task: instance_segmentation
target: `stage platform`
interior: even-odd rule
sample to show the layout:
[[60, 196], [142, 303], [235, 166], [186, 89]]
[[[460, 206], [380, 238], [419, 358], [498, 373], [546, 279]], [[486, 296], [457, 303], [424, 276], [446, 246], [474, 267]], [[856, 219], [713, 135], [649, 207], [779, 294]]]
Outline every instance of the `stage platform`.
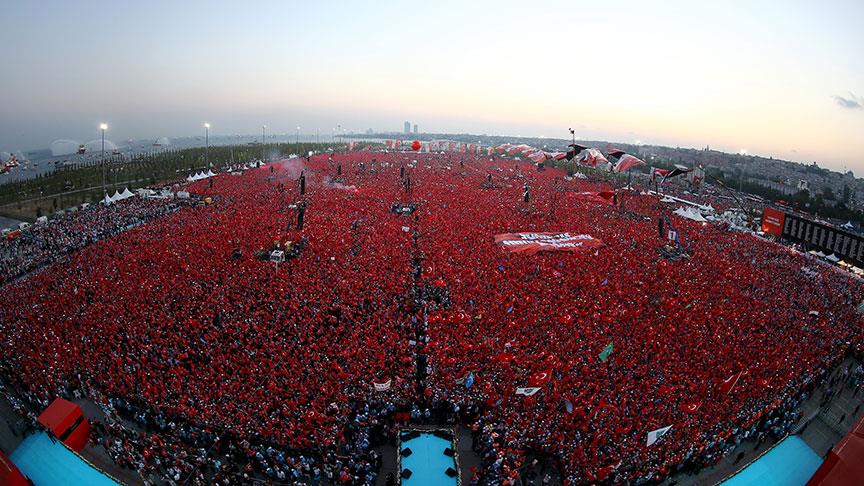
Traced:
[[36, 486], [88, 485], [90, 486], [115, 485], [119, 484], [103, 473], [94, 468], [87, 462], [64, 445], [58, 440], [50, 438], [44, 431], [29, 436], [10, 454], [10, 458], [23, 474], [30, 478]]
[[446, 474], [447, 468], [456, 468], [454, 457], [445, 455], [445, 449], [452, 447], [454, 441], [440, 437], [428, 432], [421, 432], [418, 437], [403, 439], [401, 445], [403, 449], [408, 448], [412, 451], [412, 454], [401, 459], [401, 471], [410, 470], [412, 474], [409, 478], [402, 478], [402, 486], [433, 486], [440, 485], [444, 486], [457, 484], [457, 478]]
[[721, 486], [804, 486], [823, 461], [799, 436], [789, 436], [760, 458], [731, 478], [721, 484]]

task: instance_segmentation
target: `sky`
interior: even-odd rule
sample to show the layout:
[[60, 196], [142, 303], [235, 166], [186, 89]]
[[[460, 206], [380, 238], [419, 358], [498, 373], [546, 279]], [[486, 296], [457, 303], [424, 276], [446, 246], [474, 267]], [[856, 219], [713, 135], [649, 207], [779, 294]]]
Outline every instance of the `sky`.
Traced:
[[115, 140], [201, 135], [204, 121], [212, 124], [211, 134], [256, 134], [265, 123], [270, 133], [331, 133], [338, 124], [349, 130], [399, 131], [406, 120], [419, 125], [421, 131], [537, 136], [568, 138], [571, 126], [579, 138], [704, 148], [771, 156], [864, 173], [864, 28], [864, 2], [858, 0], [702, 1], [411, 1], [153, 1], [141, 2], [42, 0], [35, 2], [0, 0], [0, 60], [0, 150], [13, 151], [47, 147], [54, 139], [97, 139], [99, 122], [109, 123], [108, 138]]

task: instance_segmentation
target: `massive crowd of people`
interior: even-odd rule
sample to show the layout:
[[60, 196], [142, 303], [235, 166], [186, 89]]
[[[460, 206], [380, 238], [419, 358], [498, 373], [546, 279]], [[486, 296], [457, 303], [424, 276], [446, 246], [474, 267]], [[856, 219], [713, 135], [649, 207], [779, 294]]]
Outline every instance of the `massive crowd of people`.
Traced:
[[[352, 152], [290, 160], [187, 185], [190, 193], [215, 199], [214, 205], [148, 212], [162, 216], [107, 238], [92, 238], [94, 224], [110, 233], [131, 225], [115, 215], [74, 222], [56, 238], [88, 242], [63, 246], [63, 252], [78, 249], [46, 270], [3, 286], [0, 296], [0, 336], [7, 350], [2, 363], [40, 401], [74, 389], [93, 390], [109, 408], [148, 429], [131, 449], [114, 433], [106, 445], [120, 461], [172, 481], [191, 474], [201, 481], [257, 474], [273, 480], [372, 483], [379, 463], [371, 446], [392, 436], [393, 424], [402, 421], [460, 420], [474, 428], [485, 467], [474, 480], [507, 485], [536, 457], [555, 457], [560, 474], [570, 483], [658, 481], [687, 461], [717, 457], [737, 438], [789, 422], [794, 405], [825, 370], [862, 345], [861, 320], [854, 310], [862, 297], [860, 281], [776, 245], [714, 225], [676, 218], [658, 196], [632, 191], [620, 192], [614, 206], [578, 194], [612, 189], [606, 181], [566, 178], [560, 169], [537, 171], [525, 162], [460, 154], [408, 154]], [[599, 238], [605, 246], [571, 252], [507, 253], [494, 242], [496, 233], [570, 232]], [[30, 257], [13, 247], [0, 248], [6, 276], [59, 252], [44, 244]], [[668, 242], [657, 221], [670, 221], [680, 238], [682, 259], [670, 259], [660, 249]], [[291, 248], [293, 258], [278, 264], [267, 259], [270, 250]], [[654, 444], [646, 445], [648, 431], [673, 426]]]
[[0, 244], [0, 284], [45, 266], [96, 241], [109, 237], [123, 230], [152, 220], [177, 209], [183, 204], [182, 200], [143, 198], [135, 198], [117, 204], [107, 205], [95, 205], [33, 225], [23, 231], [12, 232], [12, 236], [6, 236]]

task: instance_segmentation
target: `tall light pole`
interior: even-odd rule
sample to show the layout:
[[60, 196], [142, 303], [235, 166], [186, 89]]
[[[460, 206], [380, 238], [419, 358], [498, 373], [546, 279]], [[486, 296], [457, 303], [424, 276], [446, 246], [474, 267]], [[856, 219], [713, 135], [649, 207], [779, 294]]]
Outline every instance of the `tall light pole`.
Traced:
[[297, 126], [296, 138], [296, 142], [299, 146], [299, 136], [301, 128], [300, 126]]
[[262, 156], [261, 158], [262, 164], [265, 160], [265, 148], [264, 146], [266, 138], [265, 132], [266, 130], [266, 125], [262, 125]]
[[103, 201], [107, 199], [106, 184], [106, 178], [105, 155], [105, 132], [108, 127], [107, 123], [100, 123], [100, 128], [102, 136], [102, 152], [101, 156], [102, 162], [101, 161], [102, 169], [102, 181], [103, 197]]
[[204, 124], [205, 132], [205, 162], [207, 165], [208, 169], [210, 168], [209, 157], [209, 133], [210, 123], [206, 123]]

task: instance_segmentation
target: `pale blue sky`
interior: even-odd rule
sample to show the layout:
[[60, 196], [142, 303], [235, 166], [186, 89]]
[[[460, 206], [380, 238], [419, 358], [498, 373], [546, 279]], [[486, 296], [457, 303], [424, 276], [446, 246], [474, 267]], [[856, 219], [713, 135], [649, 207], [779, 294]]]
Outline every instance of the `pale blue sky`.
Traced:
[[277, 132], [292, 132], [300, 124], [304, 133], [329, 132], [337, 123], [350, 129], [399, 130], [406, 119], [419, 124], [422, 130], [557, 136], [566, 138], [570, 125], [583, 137], [748, 151], [864, 171], [864, 58], [863, 1], [695, 1], [370, 2], [196, 2], [1, 1], [0, 151], [46, 147], [54, 138], [95, 139], [99, 121], [109, 122], [111, 138], [197, 135], [204, 120], [213, 123], [212, 133], [258, 133], [262, 124]]

